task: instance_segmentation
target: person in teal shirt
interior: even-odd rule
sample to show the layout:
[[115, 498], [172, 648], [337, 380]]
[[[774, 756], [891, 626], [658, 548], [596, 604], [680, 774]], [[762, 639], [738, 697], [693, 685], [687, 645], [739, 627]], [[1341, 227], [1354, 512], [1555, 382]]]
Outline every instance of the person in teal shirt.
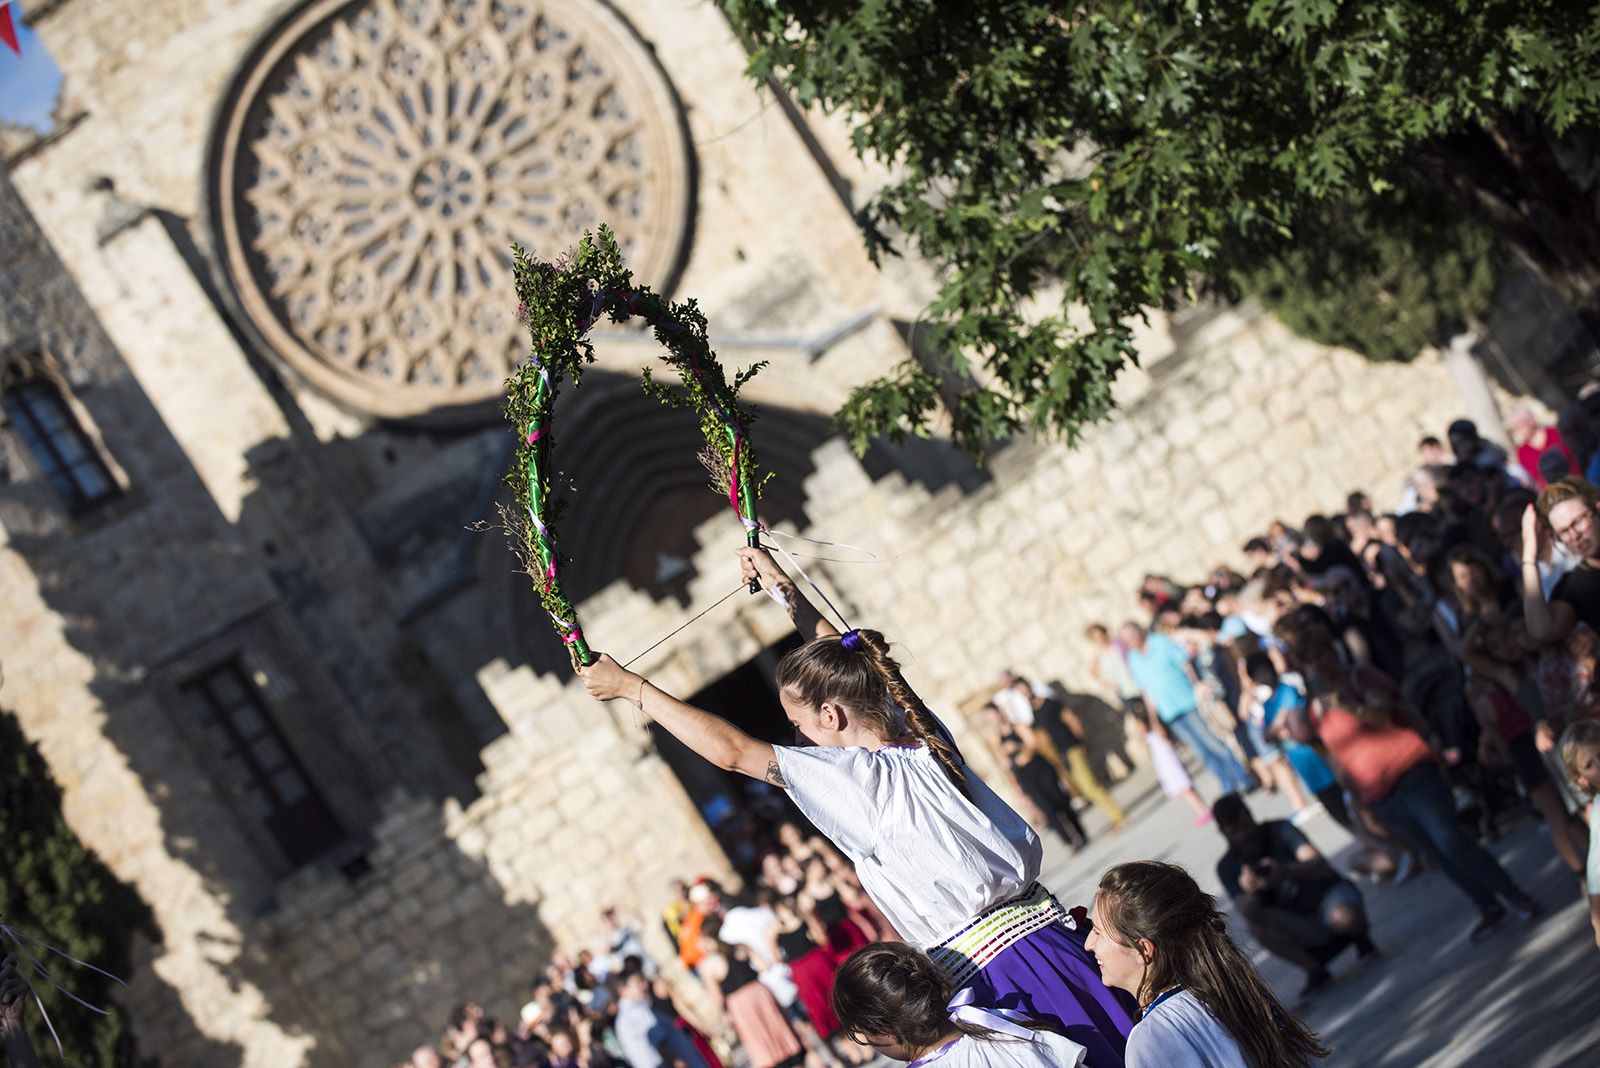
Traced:
[[1174, 641], [1162, 634], [1150, 632], [1130, 621], [1119, 627], [1119, 636], [1127, 646], [1127, 662], [1130, 673], [1163, 724], [1171, 734], [1188, 746], [1218, 779], [1224, 793], [1246, 792], [1255, 785], [1250, 775], [1199, 715], [1197, 689], [1201, 685], [1187, 652]]

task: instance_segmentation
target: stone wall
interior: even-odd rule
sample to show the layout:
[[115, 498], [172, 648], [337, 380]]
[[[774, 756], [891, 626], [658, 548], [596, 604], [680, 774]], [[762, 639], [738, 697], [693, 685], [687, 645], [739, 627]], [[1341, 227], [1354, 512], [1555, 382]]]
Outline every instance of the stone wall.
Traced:
[[[484, 750], [483, 795], [469, 806], [395, 798], [375, 828], [370, 870], [354, 883], [336, 874], [308, 870], [281, 885], [278, 908], [252, 934], [311, 1009], [305, 1025], [320, 1038], [306, 1062], [316, 1066], [384, 1066], [415, 1044], [435, 1041], [451, 1007], [470, 996], [499, 1019], [512, 1019], [554, 947], [597, 947], [601, 906], [611, 903], [652, 916], [673, 875], [729, 875], [714, 842], [666, 766], [579, 689], [498, 665], [484, 669], [484, 687], [517, 728]], [[659, 956], [671, 956], [658, 924], [649, 922], [644, 933]]]
[[1240, 564], [1242, 543], [1277, 516], [1296, 523], [1312, 512], [1340, 510], [1349, 490], [1364, 489], [1380, 507], [1392, 506], [1414, 463], [1414, 442], [1425, 433], [1439, 434], [1458, 413], [1455, 391], [1438, 355], [1428, 352], [1411, 365], [1381, 365], [1298, 338], [1273, 319], [1247, 307], [1220, 315], [1150, 372], [1131, 371], [1118, 389], [1123, 409], [1113, 422], [1087, 432], [1077, 449], [1021, 442], [995, 457], [992, 482], [969, 497], [952, 487], [931, 495], [892, 476], [871, 492], [845, 473], [848, 457], [833, 453], [820, 462], [811, 497], [820, 537], [872, 545], [895, 562], [884, 568], [818, 566], [849, 586], [863, 614], [903, 642], [914, 677], [946, 708], [980, 690], [1001, 666], [1089, 689], [1088, 658], [1082, 629], [1093, 620], [1114, 625], [1136, 613], [1135, 587], [1147, 571], [1193, 581], [1221, 562]]
[[240, 544], [198, 475], [0, 172], [0, 262], [8, 271], [0, 337], [24, 351], [42, 341], [66, 357], [62, 384], [91, 435], [102, 443], [125, 488], [123, 495], [84, 517], [69, 518], [10, 427], [0, 428], [0, 447], [9, 457], [0, 489], [0, 656], [5, 660], [2, 700], [40, 750], [62, 788], [64, 815], [81, 839], [154, 907], [165, 944], [141, 949], [128, 997], [144, 1040], [196, 1063], [239, 1063], [247, 1045], [254, 1065], [293, 1063], [309, 1044], [265, 1017], [270, 998], [231, 969], [243, 940], [237, 914], [260, 906], [249, 894], [270, 891], [269, 867], [233, 822], [216, 816], [226, 808], [179, 723], [162, 704], [153, 681], [173, 652], [165, 643], [181, 632], [216, 636], [271, 605], [271, 584], [259, 570], [242, 565]]

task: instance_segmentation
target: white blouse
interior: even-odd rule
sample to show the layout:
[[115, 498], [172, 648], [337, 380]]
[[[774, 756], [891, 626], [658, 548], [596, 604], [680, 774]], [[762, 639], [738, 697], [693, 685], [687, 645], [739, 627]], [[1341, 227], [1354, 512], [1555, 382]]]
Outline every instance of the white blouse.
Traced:
[[964, 1036], [943, 1050], [929, 1055], [914, 1063], [913, 1068], [1028, 1068], [1079, 1068], [1087, 1052], [1084, 1047], [1060, 1035], [1042, 1031], [1035, 1033], [1030, 1041], [1003, 1037], [992, 1039]]
[[1192, 994], [1185, 990], [1158, 1002], [1130, 1032], [1126, 1049], [1126, 1068], [1169, 1068], [1180, 1065], [1190, 1068], [1249, 1068], [1249, 1064], [1233, 1037]]
[[925, 949], [939, 944], [987, 909], [1022, 893], [1037, 879], [1043, 856], [1038, 834], [968, 768], [968, 801], [925, 747], [890, 746], [875, 751], [859, 747], [773, 747], [791, 797], [805, 816], [853, 862], [864, 889], [906, 940]]

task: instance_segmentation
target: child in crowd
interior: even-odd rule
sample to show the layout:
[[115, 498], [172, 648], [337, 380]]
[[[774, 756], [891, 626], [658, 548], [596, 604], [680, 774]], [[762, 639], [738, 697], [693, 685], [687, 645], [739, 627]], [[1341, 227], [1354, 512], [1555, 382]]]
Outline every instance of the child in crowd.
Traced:
[[838, 971], [834, 993], [834, 1010], [844, 1028], [859, 1041], [891, 1059], [940, 1068], [1073, 1068], [1084, 1063], [1085, 1048], [1065, 1038], [1015, 1019], [1016, 1014], [984, 1011], [952, 1001], [952, 988], [948, 977], [923, 951], [903, 943], [878, 943], [855, 953]]
[[1145, 741], [1161, 788], [1166, 797], [1180, 797], [1196, 811], [1195, 826], [1203, 826], [1212, 820], [1210, 808], [1197, 792], [1184, 764], [1155, 711], [1141, 704], [1139, 708], [1143, 723]]
[[[1290, 759], [1286, 759], [1285, 748], [1280, 740], [1269, 736], [1268, 730], [1275, 708], [1269, 713], [1268, 705], [1278, 705], [1278, 684], [1257, 680], [1251, 670], [1251, 664], [1260, 665], [1260, 652], [1247, 652], [1239, 660], [1241, 699], [1241, 718], [1256, 756], [1259, 779], [1273, 789], [1282, 791], [1289, 800], [1296, 825], [1316, 812], [1301, 785], [1304, 777]], [[1270, 659], [1265, 657], [1268, 669], [1272, 667]]]
[[776, 670], [781, 703], [804, 746], [776, 746], [750, 736], [722, 718], [679, 701], [605, 656], [579, 673], [597, 700], [627, 699], [710, 763], [783, 787], [803, 814], [854, 864], [863, 888], [905, 939], [930, 950], [957, 989], [972, 987], [978, 1005], [1015, 1004], [1032, 1018], [1056, 1025], [1086, 1049], [1090, 1068], [1120, 1068], [1125, 1034], [1133, 1022], [1128, 1007], [1102, 983], [1080, 933], [1054, 898], [1036, 882], [1043, 857], [1039, 837], [964, 762], [948, 733], [906, 682], [880, 633], [852, 630], [841, 635], [809, 604], [764, 549], [740, 549], [743, 574], [759, 580], [786, 608], [807, 642], [784, 657]]
[[[1288, 770], [1342, 826], [1350, 827], [1350, 818], [1342, 799], [1342, 793], [1331, 770], [1313, 748], [1295, 740], [1288, 732], [1288, 713], [1306, 708], [1308, 704], [1304, 683], [1295, 672], [1279, 673], [1271, 655], [1263, 651], [1249, 653], [1244, 662], [1244, 673], [1251, 686], [1251, 721], [1262, 733], [1265, 743], [1280, 750], [1287, 760]], [[1297, 790], [1286, 790], [1297, 813], [1309, 805]]]

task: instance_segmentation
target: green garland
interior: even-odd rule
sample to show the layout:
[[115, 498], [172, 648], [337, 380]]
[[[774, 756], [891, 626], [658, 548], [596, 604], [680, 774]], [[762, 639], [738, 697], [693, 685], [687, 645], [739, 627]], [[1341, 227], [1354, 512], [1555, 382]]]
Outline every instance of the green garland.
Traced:
[[760, 476], [749, 432], [756, 415], [737, 400], [740, 389], [764, 364], [739, 372], [730, 386], [708, 341], [705, 318], [694, 301], [672, 302], [631, 281], [612, 232], [603, 224], [595, 234], [585, 233], [570, 261], [560, 266], [530, 259], [521, 247], [515, 247], [514, 279], [520, 303], [518, 313], [531, 331], [531, 357], [508, 379], [504, 411], [520, 435], [516, 460], [506, 478], [518, 506], [509, 523], [514, 544], [535, 581], [543, 605], [576, 666], [594, 662], [573, 606], [561, 588], [555, 530], [564, 503], [555, 497], [551, 478], [552, 420], [559, 385], [568, 376], [578, 385], [583, 367], [595, 359], [588, 332], [603, 314], [619, 324], [636, 315], [648, 322], [663, 350], [663, 360], [677, 371], [684, 385], [681, 393], [657, 382], [646, 367], [641, 384], [646, 392], [672, 407], [692, 407], [699, 415], [714, 480], [726, 488], [730, 503], [745, 528], [748, 545], [756, 545], [760, 528], [755, 506], [766, 478]]

